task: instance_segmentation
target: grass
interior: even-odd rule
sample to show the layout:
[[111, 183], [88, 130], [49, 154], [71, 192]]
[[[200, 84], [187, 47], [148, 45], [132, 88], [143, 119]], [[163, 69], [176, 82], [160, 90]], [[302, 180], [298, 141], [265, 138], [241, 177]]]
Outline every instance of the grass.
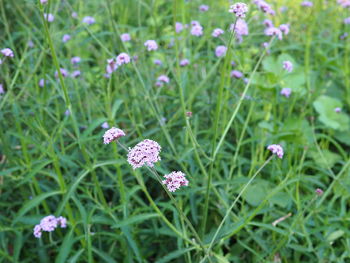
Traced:
[[[6, 58], [0, 67], [0, 81], [6, 92], [0, 96], [0, 262], [204, 262], [350, 262], [349, 203], [350, 190], [349, 169], [349, 108], [350, 104], [349, 37], [342, 37], [350, 28], [342, 22], [350, 11], [331, 1], [315, 1], [312, 8], [301, 7], [301, 1], [269, 0], [276, 13], [273, 17], [266, 16], [248, 1], [249, 9], [246, 19], [250, 32], [239, 44], [228, 28], [236, 19], [228, 12], [229, 2], [224, 0], [212, 1], [153, 0], [49, 1], [45, 6], [34, 0], [20, 1], [0, 1], [0, 49], [8, 47], [14, 51], [14, 58]], [[126, 150], [146, 138], [157, 141], [162, 147], [161, 160], [152, 168], [132, 169], [126, 159]], [[44, 216], [51, 215], [67, 217], [69, 227], [49, 233], [44, 232], [40, 239], [33, 237], [33, 228]], [[190, 185], [171, 194], [161, 182], [162, 176], [173, 171], [183, 171]], [[263, 20], [268, 17], [277, 25], [290, 23], [291, 32], [281, 40], [264, 35]], [[122, 52], [138, 57], [120, 68], [109, 77], [105, 79], [106, 60]], [[104, 122], [124, 130], [127, 135], [116, 142], [104, 146], [102, 139], [105, 129], [100, 127]], [[202, 37], [191, 36], [189, 28], [176, 35], [174, 28], [175, 22], [188, 23], [197, 19], [205, 29]], [[282, 144], [285, 154], [281, 160], [266, 149], [269, 144]], [[81, 70], [81, 76], [76, 78], [53, 75], [60, 69]], [[147, 52], [143, 44], [148, 39], [155, 39], [160, 47], [157, 51]], [[230, 47], [223, 58], [215, 57], [215, 48], [219, 45]], [[171, 82], [158, 88], [155, 84], [159, 75], [167, 75]], [[293, 72], [287, 73], [281, 66], [287, 59], [294, 64]], [[233, 68], [242, 72], [247, 81], [230, 77]], [[89, 15], [97, 19], [94, 25], [86, 25], [81, 22], [83, 17]], [[226, 33], [216, 39], [211, 36], [213, 28], [223, 28]], [[281, 88], [291, 88], [292, 94], [288, 99], [280, 95]], [[132, 42], [120, 42], [121, 33], [131, 33]], [[210, 6], [208, 13], [198, 11], [199, 5], [204, 3]], [[83, 60], [74, 67], [69, 61], [75, 55]], [[56, 18], [49, 24], [43, 14], [51, 12]], [[184, 58], [190, 59], [190, 65], [181, 68], [180, 61]], [[62, 43], [63, 34], [70, 34], [72, 38], [66, 43]], [[153, 65], [154, 58], [163, 61], [161, 66]], [[39, 87], [39, 79], [45, 79], [45, 87]], [[316, 188], [324, 190], [322, 196], [315, 193]], [[70, 15], [73, 11], [78, 12], [77, 20]], [[261, 47], [264, 42], [270, 43], [267, 49]], [[342, 110], [338, 113], [333, 110], [338, 107]], [[283, 13], [280, 7], [288, 7]]]

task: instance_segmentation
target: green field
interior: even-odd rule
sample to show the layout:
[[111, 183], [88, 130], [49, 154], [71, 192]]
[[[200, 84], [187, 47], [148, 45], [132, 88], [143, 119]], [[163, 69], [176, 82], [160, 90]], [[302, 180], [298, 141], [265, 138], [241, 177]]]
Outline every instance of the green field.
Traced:
[[312, 1], [286, 0], [242, 0], [249, 9], [226, 0], [0, 0], [0, 263], [11, 262], [90, 262], [225, 263], [233, 262], [350, 263], [350, 34], [350, 0], [316, 0]]

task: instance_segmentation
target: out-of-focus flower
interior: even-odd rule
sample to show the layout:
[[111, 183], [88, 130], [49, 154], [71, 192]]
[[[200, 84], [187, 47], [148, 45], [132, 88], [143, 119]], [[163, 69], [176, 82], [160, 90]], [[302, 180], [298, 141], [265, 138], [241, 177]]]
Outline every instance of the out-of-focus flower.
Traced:
[[34, 46], [34, 44], [32, 40], [29, 40], [28, 43], [27, 43], [29, 48], [33, 48]]
[[37, 226], [36, 224], [33, 230], [33, 233], [36, 238], [41, 238], [42, 234], [42, 231], [48, 232], [52, 232], [53, 231], [59, 226], [62, 228], [66, 228], [67, 226], [67, 219], [61, 216], [57, 218], [55, 216], [51, 215], [50, 215], [43, 218]]
[[152, 140], [146, 139], [136, 145], [131, 149], [130, 149], [127, 158], [128, 162], [133, 168], [134, 169], [139, 168], [145, 165], [151, 167], [153, 167], [155, 163], [161, 160], [160, 156], [159, 155], [161, 150], [161, 146], [156, 142]]
[[14, 55], [13, 51], [9, 48], [5, 48], [1, 50], [1, 53], [6, 57], [8, 57], [13, 58], [14, 56]]
[[40, 0], [41, 4], [46, 4], [48, 1], [49, 0]]
[[114, 58], [110, 59], [108, 59], [107, 62], [106, 70], [107, 74], [112, 74], [116, 69], [117, 71], [118, 66]]
[[215, 51], [215, 55], [218, 57], [221, 57], [225, 55], [227, 51], [227, 47], [222, 45], [218, 46], [217, 46]]
[[292, 62], [288, 61], [283, 61], [283, 69], [284, 69], [289, 73], [291, 73], [293, 70], [293, 66]]
[[231, 4], [229, 11], [231, 13], [235, 14], [235, 16], [240, 18], [244, 18], [246, 14], [248, 11], [248, 6], [244, 3], [236, 3], [232, 5]]
[[[69, 76], [69, 72], [65, 69], [64, 68], [60, 68], [60, 71], [63, 77], [65, 77]], [[59, 78], [59, 75], [57, 71], [55, 71], [55, 78]]]
[[53, 22], [54, 20], [54, 15], [50, 13], [46, 14], [48, 13], [44, 13], [44, 18], [49, 22]]
[[223, 31], [221, 28], [217, 28], [213, 30], [212, 35], [212, 36], [216, 38], [217, 37], [218, 37], [224, 33], [224, 29]]
[[186, 112], [186, 116], [190, 118], [191, 116], [192, 118], [193, 113], [191, 111], [187, 111], [189, 112]]
[[348, 35], [348, 33], [346, 32], [339, 37], [341, 40], [345, 39]]
[[199, 24], [192, 25], [191, 31], [191, 35], [196, 36], [198, 37], [203, 35], [203, 27], [198, 23]]
[[274, 27], [268, 27], [270, 28], [266, 28], [264, 32], [266, 34], [264, 35], [271, 36], [277, 36], [278, 39], [281, 40], [283, 39], [282, 31], [278, 28]]
[[71, 59], [71, 64], [75, 65], [81, 62], [81, 58], [77, 56], [73, 57]]
[[176, 33], [180, 33], [184, 28], [183, 24], [179, 22], [176, 22], [175, 25], [175, 29]]
[[280, 93], [281, 95], [287, 97], [285, 98], [289, 98], [292, 92], [291, 88], [283, 88]]
[[45, 80], [44, 79], [40, 79], [38, 85], [39, 83], [39, 87], [44, 87], [45, 85]]
[[79, 15], [75, 12], [72, 12], [71, 16], [73, 17], [71, 18], [77, 18], [78, 16]]
[[350, 7], [350, 0], [339, 0], [337, 1], [338, 3], [339, 4], [343, 7], [345, 8]]
[[268, 3], [262, 0], [254, 0], [253, 3], [256, 4], [257, 7], [263, 12], [271, 15], [275, 15], [275, 12]]
[[189, 62], [190, 63], [188, 59], [182, 59], [180, 62], [180, 66], [183, 67], [187, 66], [188, 64], [189, 66]]
[[80, 70], [76, 70], [71, 73], [71, 77], [76, 78], [80, 76], [81, 75], [81, 71]]
[[337, 113], [340, 113], [341, 112], [341, 108], [339, 107], [337, 107], [333, 110]]
[[122, 42], [126, 42], [131, 41], [131, 37], [130, 34], [126, 33], [122, 33], [124, 34], [121, 34], [120, 38]]
[[239, 42], [242, 42], [243, 38], [243, 36], [247, 36], [249, 33], [249, 31], [247, 23], [242, 19], [237, 19], [236, 24], [231, 24], [230, 28], [231, 32], [233, 29], [235, 32], [236, 37]]
[[158, 66], [162, 65], [162, 61], [158, 59], [154, 59], [153, 62], [155, 65], [160, 65]]
[[130, 63], [131, 60], [130, 59], [129, 55], [125, 53], [123, 53], [119, 54], [116, 58], [116, 63], [118, 66], [122, 66], [121, 65]]
[[33, 235], [37, 238], [41, 238], [42, 234], [42, 229], [40, 225], [35, 225], [34, 229], [33, 230]]
[[290, 30], [290, 28], [289, 24], [281, 24], [279, 27], [279, 28], [282, 32], [284, 35], [288, 35]]
[[103, 136], [104, 144], [108, 144], [120, 138], [121, 137], [125, 136], [125, 135], [124, 131], [118, 128], [112, 127], [112, 128], [106, 131]]
[[312, 7], [313, 6], [313, 2], [309, 1], [303, 1], [301, 4], [301, 6], [306, 7]]
[[208, 11], [209, 10], [209, 6], [207, 5], [200, 5], [199, 7], [199, 11], [204, 12]]
[[64, 114], [66, 115], [64, 116], [70, 116], [71, 113], [69, 109], [67, 109]]
[[160, 76], [156, 79], [160, 82], [165, 83], [169, 83], [170, 80], [169, 79], [166, 75], [162, 75]]
[[157, 50], [158, 48], [158, 46], [155, 40], [147, 40], [144, 44], [145, 48], [146, 46], [148, 51]]
[[318, 188], [315, 190], [315, 192], [318, 196], [322, 196], [324, 192], [322, 189]]
[[350, 24], [350, 17], [348, 17], [343, 20], [344, 24]]
[[274, 27], [274, 26], [273, 22], [269, 19], [265, 19], [263, 22], [263, 23], [265, 26], [266, 27]]
[[266, 148], [274, 154], [278, 156], [278, 158], [282, 159], [284, 154], [284, 152], [282, 146], [278, 144], [274, 144], [270, 145]]
[[82, 23], [89, 25], [91, 25], [95, 23], [95, 19], [93, 17], [89, 16], [85, 16], [82, 21]]
[[243, 77], [243, 73], [237, 70], [233, 70], [232, 72], [231, 70], [230, 76], [235, 78], [238, 79], [242, 78]]
[[165, 175], [164, 176], [165, 180], [162, 181], [163, 184], [167, 186], [167, 188], [170, 192], [174, 192], [180, 188], [182, 186], [188, 186], [189, 181], [185, 178], [185, 174], [182, 172], [178, 171], [174, 171], [169, 174]]
[[109, 124], [106, 122], [105, 122], [100, 126], [104, 129], [108, 129], [109, 128]]
[[67, 34], [65, 34], [62, 38], [62, 42], [65, 43], [71, 39], [71, 36]]
[[4, 87], [3, 89], [3, 84], [0, 84], [0, 94], [4, 94], [5, 92]]

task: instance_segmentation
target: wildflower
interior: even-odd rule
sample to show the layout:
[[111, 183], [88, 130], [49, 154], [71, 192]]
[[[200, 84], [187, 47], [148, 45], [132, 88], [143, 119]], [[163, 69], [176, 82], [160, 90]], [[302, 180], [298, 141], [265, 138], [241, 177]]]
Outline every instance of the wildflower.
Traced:
[[266, 28], [265, 31], [265, 35], [270, 36], [277, 36], [278, 39], [281, 40], [283, 39], [282, 31], [278, 28], [274, 27], [268, 27], [270, 28]]
[[4, 94], [5, 92], [5, 91], [2, 84], [0, 84], [0, 94]]
[[71, 36], [67, 34], [65, 34], [62, 38], [62, 42], [65, 43], [71, 39]]
[[345, 7], [350, 7], [350, 0], [339, 0], [337, 1], [339, 5], [340, 4], [342, 7], [347, 8]]
[[116, 63], [115, 59], [111, 58], [113, 59], [108, 59], [107, 62], [106, 70], [107, 74], [112, 74], [118, 67], [117, 63]]
[[2, 59], [0, 59], [0, 66], [3, 62]]
[[13, 58], [14, 56], [14, 55], [13, 51], [9, 48], [5, 48], [1, 50], [1, 53], [6, 57], [8, 57]]
[[58, 225], [60, 225], [61, 228], [66, 228], [67, 226], [67, 219], [61, 216], [57, 218], [56, 218]]
[[181, 33], [179, 32], [183, 31], [184, 27], [182, 23], [178, 22], [176, 22], [175, 25], [175, 29], [176, 33]]
[[91, 25], [95, 23], [95, 19], [94, 18], [90, 16], [87, 16], [83, 18], [82, 23], [89, 25]]
[[[69, 74], [69, 73], [66, 69], [62, 68], [60, 68], [60, 71], [63, 77], [67, 77]], [[59, 76], [58, 72], [56, 70], [55, 72], [55, 78], [58, 78]]]
[[200, 5], [199, 7], [199, 11], [204, 12], [208, 11], [209, 10], [209, 6], [207, 5]]
[[128, 163], [133, 167], [133, 169], [139, 168], [145, 165], [150, 166], [148, 167], [153, 167], [155, 163], [161, 160], [159, 156], [161, 149], [160, 145], [156, 142], [152, 140], [146, 139], [139, 143], [131, 149], [129, 149], [129, 152], [127, 156]]
[[116, 59], [116, 63], [118, 66], [122, 66], [121, 65], [130, 63], [130, 59], [129, 55], [125, 53], [122, 53], [118, 55]]
[[266, 27], [274, 27], [274, 25], [272, 21], [268, 19], [265, 19], [263, 22], [263, 23], [265, 26]]
[[49, 0], [40, 0], [41, 4], [46, 4], [48, 1]]
[[160, 65], [158, 66], [162, 65], [162, 61], [158, 59], [154, 59], [153, 63], [156, 65]]
[[180, 62], [180, 66], [183, 67], [187, 66], [188, 64], [189, 66], [189, 62], [190, 63], [188, 59], [182, 59]]
[[284, 69], [289, 73], [291, 73], [293, 70], [293, 66], [292, 62], [288, 61], [283, 61], [283, 69]]
[[203, 27], [198, 23], [199, 24], [192, 25], [191, 31], [191, 35], [199, 37], [199, 36], [203, 35]]
[[52, 232], [53, 231], [59, 226], [62, 228], [66, 228], [67, 224], [67, 219], [61, 216], [57, 218], [54, 216], [52, 214], [41, 219], [40, 224], [36, 225], [33, 230], [33, 233], [36, 238], [41, 238], [42, 234], [42, 231], [48, 232]]
[[76, 78], [80, 76], [81, 75], [81, 71], [80, 70], [76, 70], [71, 73], [71, 77]]
[[341, 112], [341, 108], [339, 107], [337, 107], [333, 110], [337, 113], [340, 113]]
[[236, 62], [235, 61], [231, 61], [231, 63], [230, 63], [232, 67], [236, 66]]
[[221, 46], [217, 46], [215, 51], [215, 55], [218, 57], [220, 57], [225, 56], [225, 55], [227, 51], [227, 47], [225, 46], [219, 45]]
[[262, 12], [267, 13], [271, 15], [275, 15], [275, 12], [268, 3], [262, 0], [254, 0], [254, 2], [256, 5]]
[[166, 75], [162, 75], [158, 77], [157, 80], [158, 82], [163, 83], [169, 83], [170, 80], [169, 79]]
[[71, 16], [73, 17], [71, 18], [77, 18], [78, 16], [79, 15], [75, 12], [72, 12]]
[[27, 43], [29, 48], [33, 48], [34, 46], [34, 44], [32, 40], [29, 40], [28, 43]]
[[243, 77], [243, 73], [237, 70], [233, 70], [232, 72], [231, 70], [230, 76], [235, 78], [238, 79], [242, 78]]
[[225, 31], [220, 28], [217, 28], [213, 30], [212, 36], [216, 38], [223, 34], [224, 32]]
[[350, 17], [348, 17], [343, 20], [344, 22], [344, 24], [350, 24]]
[[274, 154], [278, 156], [278, 158], [282, 159], [284, 154], [284, 152], [282, 146], [278, 144], [274, 144], [270, 145], [266, 148]]
[[108, 144], [120, 138], [121, 137], [125, 136], [125, 135], [124, 131], [118, 128], [112, 127], [112, 128], [106, 131], [103, 136], [104, 144]]
[[236, 24], [231, 24], [230, 28], [231, 32], [233, 29], [235, 32], [236, 37], [239, 42], [242, 42], [243, 39], [242, 36], [245, 36], [249, 34], [249, 31], [247, 23], [242, 19], [237, 19]]
[[39, 84], [38, 82], [39, 87], [44, 87], [45, 85], [45, 80], [44, 79], [40, 79]]
[[180, 188], [182, 186], [188, 186], [189, 181], [185, 178], [185, 174], [182, 172], [178, 171], [174, 171], [169, 174], [165, 175], [164, 176], [165, 180], [162, 181], [163, 184], [167, 186], [167, 188], [170, 192], [174, 192]]
[[318, 188], [315, 190], [315, 192], [318, 196], [322, 196], [324, 192], [322, 189]]
[[189, 118], [192, 117], [193, 113], [191, 111], [187, 111], [189, 112], [186, 112], [186, 116]]
[[281, 95], [287, 97], [285, 98], [289, 98], [292, 92], [291, 88], [283, 88], [280, 93]]
[[71, 113], [69, 109], [67, 109], [64, 114], [66, 115], [64, 116], [70, 116]]
[[49, 13], [49, 14], [44, 13], [44, 18], [49, 22], [53, 22], [54, 21], [54, 17], [53, 14]]
[[313, 2], [309, 1], [303, 1], [301, 4], [301, 6], [306, 7], [312, 7], [313, 6]]
[[77, 56], [73, 57], [71, 59], [71, 64], [75, 65], [81, 62], [81, 58]]
[[144, 46], [146, 46], [148, 51], [157, 50], [158, 48], [158, 46], [155, 40], [147, 40], [144, 44]]
[[248, 8], [246, 4], [244, 3], [236, 3], [232, 5], [231, 4], [229, 11], [229, 12], [234, 14], [237, 16], [235, 17], [244, 18], [247, 12], [248, 12]]
[[348, 35], [348, 33], [346, 32], [339, 37], [341, 40], [345, 39]]
[[100, 126], [104, 129], [108, 129], [109, 128], [109, 124], [106, 122], [105, 122]]
[[290, 28], [289, 24], [281, 24], [279, 27], [279, 28], [284, 35], [288, 35], [290, 30], [289, 26]]
[[40, 225], [35, 225], [33, 232], [34, 236], [37, 238], [41, 238], [42, 234], [42, 229]]
[[131, 37], [130, 34], [126, 33], [122, 33], [124, 34], [121, 34], [120, 38], [122, 42], [126, 42], [131, 41]]
[[195, 20], [192, 20], [191, 23], [192, 28], [194, 26], [200, 26], [200, 22]]

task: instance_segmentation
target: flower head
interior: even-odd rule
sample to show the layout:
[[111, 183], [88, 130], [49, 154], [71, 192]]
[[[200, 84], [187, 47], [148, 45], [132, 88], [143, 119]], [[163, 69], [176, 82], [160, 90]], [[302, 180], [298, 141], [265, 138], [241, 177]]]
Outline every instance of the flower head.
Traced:
[[254, 2], [259, 9], [263, 12], [271, 15], [275, 15], [275, 12], [268, 3], [263, 0], [254, 0]]
[[162, 61], [158, 59], [154, 59], [153, 62], [155, 65], [160, 65], [158, 66], [162, 65]]
[[76, 70], [71, 73], [71, 77], [76, 78], [80, 76], [81, 75], [81, 71], [80, 70]]
[[124, 33], [120, 35], [120, 38], [122, 42], [126, 42], [131, 41], [131, 37], [130, 34], [126, 33]]
[[113, 57], [112, 59], [108, 59], [107, 62], [106, 70], [107, 74], [112, 74], [116, 69], [117, 71], [118, 66], [115, 59]]
[[74, 56], [76, 57], [72, 57], [71, 60], [71, 64], [75, 65], [76, 64], [80, 63], [81, 59], [80, 57]]
[[53, 22], [54, 20], [54, 15], [50, 13], [46, 14], [48, 13], [44, 13], [44, 18], [49, 22]]
[[161, 146], [156, 142], [152, 140], [146, 139], [136, 145], [131, 149], [130, 149], [128, 154], [127, 156], [128, 162], [133, 168], [134, 169], [139, 168], [145, 165], [150, 166], [148, 167], [153, 167], [155, 163], [161, 160], [160, 156], [159, 155], [161, 150]]
[[249, 34], [249, 31], [247, 23], [246, 24], [245, 20], [239, 18], [238, 20], [237, 18], [236, 24], [231, 24], [230, 29], [231, 31], [234, 30], [236, 35], [237, 40], [240, 42], [242, 42], [243, 38], [242, 36], [245, 36]]
[[238, 79], [239, 79], [243, 77], [243, 73], [237, 70], [233, 70], [233, 72], [232, 70], [230, 76], [235, 78]]
[[180, 33], [184, 28], [183, 24], [179, 22], [176, 22], [175, 25], [175, 29], [176, 33]]
[[65, 34], [62, 38], [62, 42], [65, 43], [71, 39], [71, 36], [67, 34]]
[[[61, 73], [63, 77], [65, 77], [69, 76], [69, 72], [65, 69], [64, 68], [60, 68], [60, 73]], [[57, 71], [55, 71], [55, 78], [59, 78], [59, 75]]]
[[108, 144], [120, 138], [121, 137], [125, 136], [125, 135], [124, 131], [118, 128], [112, 127], [112, 128], [106, 131], [103, 136], [104, 144]]
[[291, 88], [283, 88], [280, 93], [281, 95], [287, 97], [285, 98], [289, 98], [292, 92]]
[[312, 7], [313, 6], [313, 2], [309, 1], [303, 1], [301, 4], [301, 6], [306, 7]]
[[244, 18], [247, 12], [248, 12], [248, 8], [246, 4], [244, 3], [236, 3], [232, 5], [231, 4], [229, 11], [231, 13], [235, 14], [236, 16], [237, 17]]
[[220, 28], [217, 28], [213, 30], [212, 35], [212, 36], [216, 38], [223, 34], [224, 32], [225, 31]]
[[209, 10], [209, 6], [207, 5], [200, 5], [199, 7], [199, 11], [204, 12], [208, 11]]
[[129, 55], [125, 53], [122, 53], [118, 55], [116, 59], [116, 63], [118, 66], [122, 66], [121, 65], [130, 63], [131, 60], [130, 59]]
[[40, 223], [34, 227], [33, 232], [34, 236], [37, 238], [41, 238], [42, 234], [42, 231], [50, 232], [54, 231], [59, 225], [62, 228], [66, 228], [67, 224], [67, 219], [61, 216], [57, 218], [54, 216], [52, 214], [41, 219]]
[[108, 129], [109, 127], [108, 123], [106, 122], [105, 122], [100, 126], [104, 129]]
[[158, 77], [157, 80], [158, 81], [164, 83], [169, 83], [170, 80], [169, 79], [166, 75], [162, 75]]
[[169, 174], [165, 175], [164, 176], [165, 180], [162, 181], [163, 184], [167, 186], [167, 188], [170, 192], [174, 192], [180, 188], [182, 186], [188, 186], [189, 181], [185, 178], [185, 174], [182, 172], [178, 171], [174, 171]]
[[191, 31], [191, 35], [199, 37], [199, 36], [203, 35], [203, 28], [199, 23], [197, 24], [192, 25]]
[[71, 14], [72, 18], [77, 18], [78, 16], [78, 14], [76, 12], [72, 12]]
[[225, 55], [227, 51], [227, 47], [222, 45], [218, 46], [217, 46], [215, 51], [215, 55], [218, 57], [220, 57], [225, 56]]
[[189, 62], [190, 63], [188, 59], [182, 59], [180, 62], [180, 66], [183, 67], [187, 66], [188, 64], [189, 66]]
[[339, 107], [337, 107], [333, 110], [337, 113], [340, 113], [341, 112], [341, 108]]
[[288, 61], [283, 61], [283, 69], [284, 69], [289, 73], [291, 73], [293, 70], [293, 66], [292, 62]]
[[277, 36], [278, 39], [281, 40], [283, 39], [282, 31], [278, 28], [274, 27], [269, 27], [265, 29], [265, 35], [270, 36]]
[[82, 23], [89, 25], [91, 25], [95, 23], [95, 19], [93, 17], [89, 16], [85, 16], [82, 21]]
[[263, 22], [263, 23], [265, 26], [266, 27], [274, 27], [274, 26], [273, 22], [269, 19], [265, 19]]
[[279, 28], [284, 35], [288, 35], [290, 30], [290, 28], [289, 24], [281, 24], [279, 27]]
[[315, 190], [315, 192], [318, 196], [322, 196], [324, 192], [322, 189], [318, 188]]
[[0, 84], [0, 94], [4, 94], [5, 92], [5, 91], [2, 84]]
[[282, 146], [278, 144], [274, 144], [270, 145], [266, 148], [274, 154], [278, 156], [278, 158], [282, 159], [284, 154], [284, 152]]
[[147, 40], [144, 44], [145, 48], [146, 46], [148, 51], [157, 50], [158, 48], [158, 46], [155, 40]]
[[8, 57], [13, 58], [14, 56], [14, 55], [13, 51], [9, 48], [5, 48], [1, 50], [1, 53], [6, 57]]
[[49, 0], [40, 0], [41, 4], [46, 4], [48, 1]]
[[350, 24], [350, 17], [348, 17], [343, 20], [344, 24]]
[[34, 230], [33, 228], [33, 233], [36, 238], [41, 238], [42, 234], [42, 229], [40, 225], [35, 225]]

